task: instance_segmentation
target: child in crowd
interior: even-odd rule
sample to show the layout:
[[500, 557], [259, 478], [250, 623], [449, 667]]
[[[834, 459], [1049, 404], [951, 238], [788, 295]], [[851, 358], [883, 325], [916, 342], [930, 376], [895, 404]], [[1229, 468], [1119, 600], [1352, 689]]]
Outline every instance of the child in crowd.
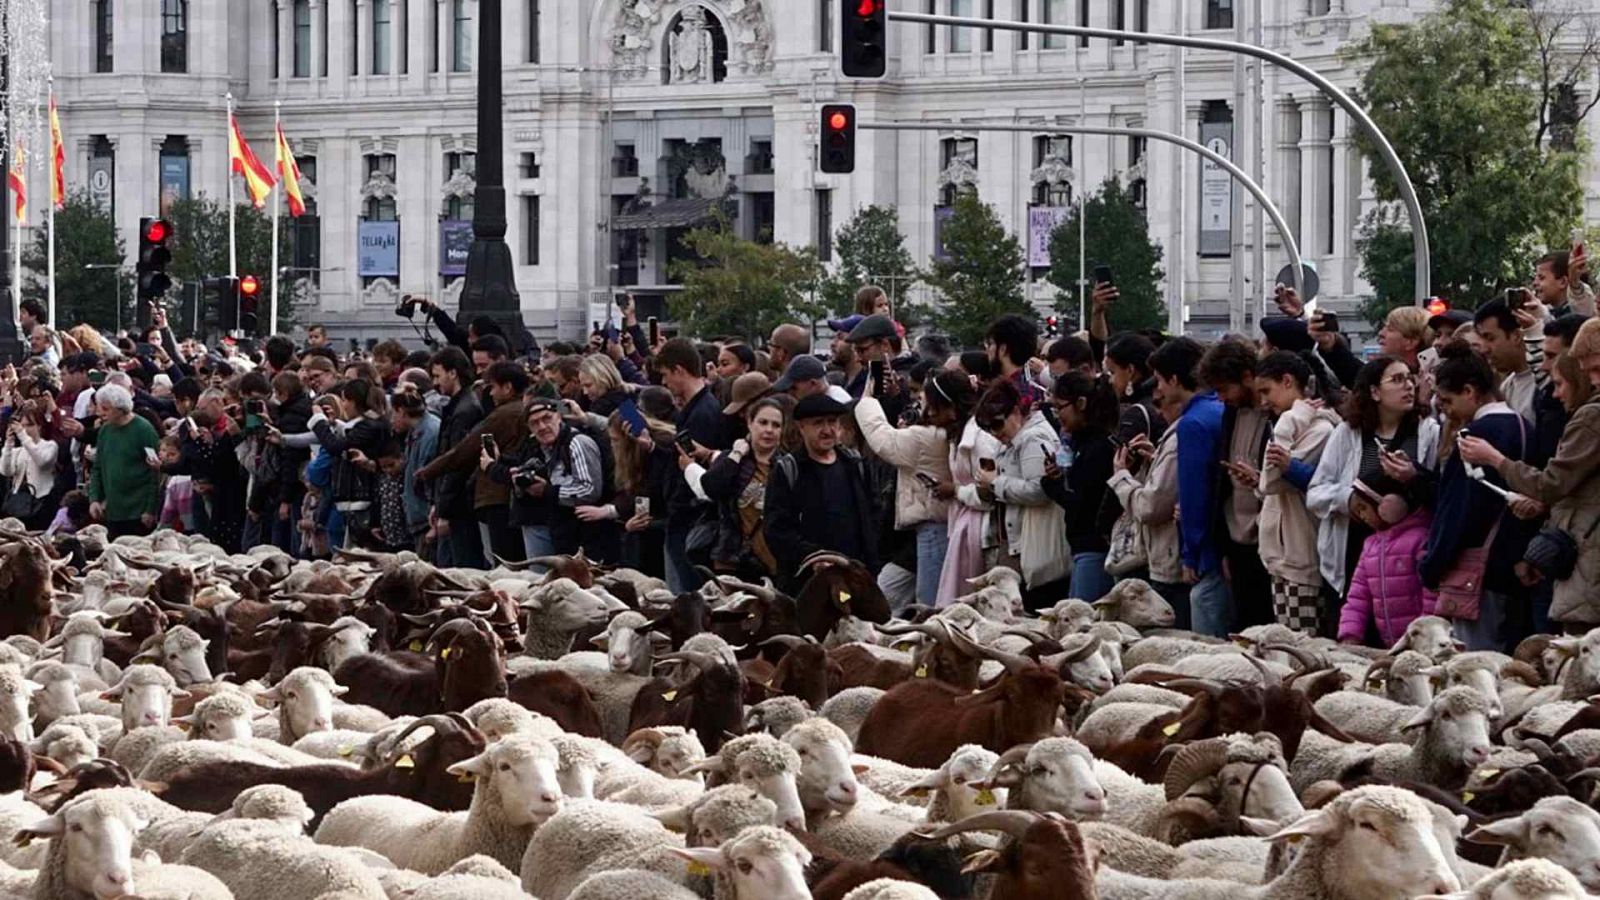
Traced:
[[404, 446], [396, 441], [392, 441], [383, 447], [377, 460], [379, 477], [377, 481], [378, 501], [378, 513], [373, 539], [375, 546], [388, 551], [415, 549], [415, 542], [411, 540], [404, 502], [405, 483], [404, 476], [405, 467]]
[[310, 559], [327, 559], [331, 553], [328, 533], [321, 523], [320, 512], [322, 504], [322, 494], [320, 489], [312, 483], [304, 465], [299, 476], [306, 490], [301, 507], [301, 515], [298, 523], [301, 539], [300, 544], [302, 557]]
[[1416, 566], [1425, 553], [1432, 519], [1426, 507], [1412, 508], [1404, 498], [1393, 494], [1381, 497], [1360, 480], [1354, 483], [1350, 507], [1352, 515], [1375, 532], [1365, 541], [1340, 617], [1337, 639], [1345, 643], [1392, 647], [1416, 618], [1434, 613], [1436, 595], [1424, 587]]
[[[167, 477], [163, 492], [164, 500], [159, 522], [160, 526], [191, 534], [196, 532], [196, 521], [194, 513], [194, 495], [192, 478], [187, 475], [171, 475]], [[160, 439], [158, 453], [161, 464], [167, 466], [178, 464], [181, 454], [180, 440], [174, 433]]]
[[46, 531], [46, 537], [52, 537], [58, 535], [73, 535], [91, 523], [90, 509], [91, 503], [86, 493], [81, 490], [72, 490], [63, 496], [61, 505]]

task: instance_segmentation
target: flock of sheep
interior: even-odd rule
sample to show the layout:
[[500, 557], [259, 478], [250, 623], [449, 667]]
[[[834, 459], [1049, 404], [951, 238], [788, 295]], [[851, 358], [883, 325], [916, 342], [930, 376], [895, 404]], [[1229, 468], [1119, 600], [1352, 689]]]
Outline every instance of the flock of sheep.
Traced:
[[1443, 619], [1419, 618], [1395, 648], [1370, 652], [1263, 625], [1222, 643], [1171, 629], [1173, 610], [1142, 581], [1126, 581], [1099, 601], [1066, 600], [1037, 617], [1023, 615], [1015, 574], [995, 569], [955, 606], [894, 618], [864, 569], [836, 555], [808, 559], [809, 581], [796, 596], [724, 577], [677, 596], [656, 579], [563, 556], [484, 571], [438, 569], [409, 555], [343, 554], [335, 564], [297, 562], [269, 547], [241, 555], [170, 533], [112, 541], [97, 527], [58, 547], [0, 521], [0, 897], [48, 899], [497, 900], [739, 900], [989, 898], [996, 900], [1409, 900], [1420, 897], [1555, 900], [1600, 893], [1600, 766], [1600, 636], [1529, 639], [1513, 656], [1460, 652]]

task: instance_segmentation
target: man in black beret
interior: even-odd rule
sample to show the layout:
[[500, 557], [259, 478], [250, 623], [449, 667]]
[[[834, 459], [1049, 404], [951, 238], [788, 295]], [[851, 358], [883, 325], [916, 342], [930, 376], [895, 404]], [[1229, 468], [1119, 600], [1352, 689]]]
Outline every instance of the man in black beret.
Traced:
[[878, 529], [867, 468], [860, 454], [840, 444], [840, 417], [851, 411], [848, 396], [835, 389], [803, 398], [792, 413], [804, 441], [804, 452], [778, 456], [767, 481], [764, 508], [767, 542], [778, 560], [780, 578], [795, 579], [801, 561], [819, 550], [832, 551], [861, 562], [875, 574], [879, 568], [877, 549]]

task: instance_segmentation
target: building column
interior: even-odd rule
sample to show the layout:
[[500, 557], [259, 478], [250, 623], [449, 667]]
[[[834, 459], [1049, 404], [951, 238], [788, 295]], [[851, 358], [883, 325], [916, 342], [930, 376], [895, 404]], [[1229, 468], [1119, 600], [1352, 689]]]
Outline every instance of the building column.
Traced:
[[1275, 147], [1272, 182], [1277, 186], [1277, 201], [1298, 245], [1300, 241], [1301, 169], [1300, 139], [1301, 135], [1301, 116], [1298, 102], [1292, 97], [1280, 97], [1276, 103], [1277, 129], [1278, 137]]
[[397, 0], [406, 4], [408, 10], [405, 40], [408, 50], [410, 60], [405, 80], [415, 90], [421, 90], [425, 84], [430, 58], [428, 38], [432, 25], [429, 20], [432, 16], [431, 0]]
[[327, 62], [328, 82], [330, 87], [337, 85], [339, 89], [329, 92], [341, 95], [349, 95], [351, 80], [350, 34], [355, 27], [355, 22], [351, 20], [352, 4], [349, 0], [324, 0], [328, 5], [328, 58]]
[[323, 57], [322, 49], [324, 42], [323, 0], [309, 0], [309, 14], [311, 18], [309, 60], [308, 78], [315, 80], [325, 73], [326, 61]]
[[1331, 108], [1328, 100], [1319, 94], [1307, 97], [1301, 108], [1301, 230], [1302, 256], [1318, 260], [1326, 255], [1327, 219], [1332, 197], [1327, 185], [1331, 174]]
[[278, 80], [286, 80], [294, 77], [295, 43], [295, 34], [293, 18], [293, 0], [277, 0], [275, 11], [271, 14], [276, 15], [278, 40], [277, 55], [277, 64]]
[[1361, 156], [1355, 145], [1352, 135], [1352, 123], [1348, 115], [1338, 115], [1335, 124], [1335, 133], [1331, 155], [1334, 177], [1331, 201], [1333, 205], [1333, 230], [1328, 242], [1330, 255], [1340, 260], [1338, 286], [1341, 293], [1352, 293], [1358, 261], [1352, 237], [1358, 225], [1362, 171]]
[[355, 10], [356, 20], [355, 26], [357, 62], [356, 72], [361, 76], [368, 76], [372, 74], [372, 17], [371, 0], [356, 0]]
[[451, 45], [450, 38], [451, 6], [450, 0], [442, 0], [437, 4], [434, 39], [437, 54], [438, 70], [441, 75], [448, 75], [452, 70]]
[[437, 299], [440, 294], [436, 247], [439, 213], [435, 199], [443, 179], [441, 167], [432, 149], [436, 144], [432, 138], [418, 135], [401, 137], [396, 151], [397, 178], [402, 179], [396, 209], [401, 221], [401, 275], [399, 286], [402, 291], [419, 293]]

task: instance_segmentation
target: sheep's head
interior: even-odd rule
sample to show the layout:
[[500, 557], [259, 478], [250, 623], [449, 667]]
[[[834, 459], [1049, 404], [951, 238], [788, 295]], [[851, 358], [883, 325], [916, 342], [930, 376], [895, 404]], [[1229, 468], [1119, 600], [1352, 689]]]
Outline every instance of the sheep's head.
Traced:
[[1501, 656], [1473, 652], [1458, 654], [1429, 669], [1427, 673], [1434, 684], [1440, 685], [1441, 689], [1459, 686], [1468, 687], [1478, 692], [1487, 702], [1490, 720], [1498, 720], [1503, 713], [1498, 680]]
[[772, 826], [760, 826], [747, 829], [717, 848], [703, 847], [671, 848], [671, 852], [691, 862], [709, 867], [719, 878], [731, 880], [732, 891], [717, 890], [718, 896], [760, 897], [766, 900], [809, 900], [811, 894], [805, 879], [805, 868], [811, 864], [811, 854], [792, 836]]
[[1368, 690], [1378, 692], [1395, 702], [1410, 706], [1424, 706], [1430, 702], [1435, 692], [1435, 686], [1431, 672], [1433, 664], [1427, 656], [1417, 651], [1406, 650], [1396, 654], [1381, 657], [1370, 664], [1363, 681]]
[[1254, 735], [1236, 734], [1192, 742], [1176, 750], [1168, 767], [1163, 784], [1169, 804], [1187, 805], [1183, 801], [1199, 800], [1215, 814], [1216, 820], [1226, 833], [1237, 833], [1242, 819], [1247, 818], [1273, 822], [1291, 822], [1305, 811], [1289, 782], [1280, 742], [1276, 736], [1265, 732]]
[[1014, 808], [1058, 813], [1076, 821], [1097, 820], [1104, 814], [1106, 807], [1105, 791], [1093, 769], [1094, 758], [1086, 746], [1071, 738], [1049, 738], [1033, 744], [1025, 744], [1009, 749], [996, 760], [987, 779], [979, 786], [985, 788], [1005, 787], [1011, 789], [1010, 805]]
[[81, 797], [66, 804], [51, 815], [20, 830], [16, 839], [23, 844], [34, 838], [50, 838], [64, 841], [64, 871], [61, 877], [68, 888], [96, 900], [105, 900], [139, 893], [133, 878], [131, 855], [135, 836], [147, 823], [119, 798], [99, 795]]
[[99, 755], [98, 743], [86, 732], [76, 725], [56, 723], [46, 728], [31, 744], [32, 751], [54, 760], [69, 769], [94, 759]]
[[1176, 620], [1175, 613], [1170, 604], [1145, 581], [1138, 579], [1128, 579], [1118, 583], [1107, 596], [1092, 604], [1103, 620], [1124, 622], [1137, 628], [1170, 628]]
[[1059, 671], [1063, 679], [1097, 694], [1104, 694], [1116, 684], [1116, 677], [1104, 652], [1102, 640], [1093, 634], [1081, 634], [1064, 637], [1061, 642], [1063, 648], [1062, 652], [1042, 657], [1041, 661]]
[[285, 786], [274, 784], [265, 784], [249, 787], [239, 792], [228, 810], [218, 814], [213, 821], [235, 819], [250, 819], [274, 821], [293, 834], [301, 834], [315, 816], [299, 792]]
[[559, 762], [557, 770], [557, 776], [564, 796], [573, 799], [594, 799], [594, 787], [600, 764], [594, 749], [580, 737], [564, 733], [548, 738], [557, 751]]
[[[981, 591], [987, 589], [997, 589], [1011, 600], [1011, 609], [1020, 611], [1022, 606], [1022, 578], [1020, 573], [1013, 569], [1002, 566], [996, 566], [989, 571], [967, 580], [969, 585]], [[1010, 621], [1013, 617], [1008, 614], [1004, 621]]]
[[780, 738], [791, 728], [797, 724], [811, 718], [814, 714], [809, 704], [797, 697], [784, 695], [770, 698], [752, 706], [746, 712], [745, 733], [764, 732]]
[[310, 645], [317, 653], [323, 666], [330, 672], [336, 671], [343, 662], [358, 655], [370, 652], [375, 629], [370, 625], [352, 616], [342, 616], [329, 625], [312, 624], [309, 628]]
[[211, 682], [213, 678], [207, 659], [207, 651], [211, 643], [189, 627], [180, 625], [168, 630], [161, 638], [159, 647], [160, 663], [173, 677], [180, 688], [194, 684]]
[[188, 692], [177, 687], [173, 677], [164, 669], [149, 664], [136, 664], [127, 668], [118, 683], [100, 695], [102, 699], [120, 701], [122, 722], [125, 733], [141, 727], [169, 725], [173, 698], [190, 696]]
[[785, 733], [781, 740], [796, 751], [802, 763], [798, 783], [802, 802], [808, 811], [848, 813], [858, 802], [859, 785], [851, 761], [852, 743], [843, 730], [827, 719], [815, 717], [798, 724]]
[[297, 739], [312, 733], [332, 730], [334, 698], [347, 692], [347, 688], [337, 683], [329, 673], [324, 670], [308, 666], [303, 666], [294, 670], [276, 685], [256, 695], [259, 699], [275, 704], [281, 704], [280, 719], [286, 733]]
[[779, 820], [784, 827], [802, 831], [806, 829], [806, 820], [798, 789], [798, 780], [803, 764], [795, 749], [767, 735], [759, 734], [739, 737], [725, 742], [718, 754], [684, 770], [683, 775], [703, 771], [720, 773], [726, 782], [742, 785], [756, 791], [774, 802]]
[[945, 798], [947, 820], [954, 822], [985, 811], [1004, 807], [1009, 793], [1007, 788], [987, 785], [989, 776], [999, 758], [994, 752], [975, 744], [968, 744], [957, 748], [942, 766], [902, 790], [900, 796], [922, 796], [932, 792], [941, 793]]
[[190, 715], [175, 718], [173, 722], [188, 726], [191, 739], [204, 739], [216, 741], [244, 740], [253, 736], [251, 723], [260, 710], [247, 696], [233, 692], [217, 693], [198, 702]]
[[1446, 748], [1455, 756], [1447, 763], [1469, 770], [1485, 761], [1491, 752], [1489, 732], [1488, 702], [1471, 688], [1456, 687], [1447, 689], [1434, 698], [1430, 705], [1422, 709], [1402, 726], [1402, 730], [1425, 729], [1425, 739], [1440, 747]]
[[[537, 617], [544, 627], [560, 633], [574, 633], [583, 628], [604, 623], [609, 613], [605, 603], [600, 597], [584, 589], [570, 578], [558, 578], [542, 585], [531, 593], [520, 605], [532, 619]], [[535, 627], [530, 622], [529, 631]]]
[[659, 649], [666, 650], [667, 638], [651, 630], [655, 624], [638, 612], [626, 611], [613, 617], [605, 630], [591, 639], [594, 645], [607, 653], [609, 669], [615, 673], [648, 674], [653, 651]]
[[563, 809], [563, 794], [558, 774], [559, 754], [550, 741], [526, 735], [514, 735], [491, 745], [478, 755], [447, 767], [447, 772], [459, 776], [470, 776], [476, 781], [475, 802], [479, 791], [492, 790], [499, 799], [504, 820], [515, 826], [539, 825]]
[[774, 825], [777, 806], [769, 799], [741, 785], [724, 785], [705, 792], [685, 806], [657, 811], [653, 815], [669, 828], [684, 832], [687, 846], [716, 847], [749, 827]]
[[1004, 587], [992, 586], [982, 588], [975, 593], [959, 598], [956, 602], [969, 606], [985, 619], [1000, 623], [1010, 623], [1015, 621], [1012, 593]]
[[1410, 623], [1405, 632], [1392, 648], [1390, 653], [1397, 654], [1404, 650], [1414, 650], [1424, 654], [1435, 662], [1441, 662], [1456, 653], [1465, 650], [1465, 645], [1454, 638], [1449, 620], [1436, 616], [1422, 616]]
[[1092, 604], [1084, 599], [1070, 598], [1060, 601], [1051, 608], [1040, 612], [1039, 616], [1046, 624], [1049, 636], [1058, 640], [1066, 635], [1088, 630], [1097, 618], [1096, 610]]
[[659, 726], [637, 730], [625, 740], [621, 751], [634, 761], [666, 777], [700, 781], [704, 777], [689, 770], [706, 759], [705, 750], [695, 732], [676, 726]]
[[463, 714], [466, 720], [479, 729], [486, 740], [492, 743], [512, 734], [523, 733], [534, 733], [539, 715], [512, 701], [502, 698], [489, 698], [480, 701], [467, 708]]
[[[1322, 866], [1335, 866], [1346, 894], [1353, 896], [1410, 896], [1454, 892], [1461, 884], [1451, 865], [1450, 853], [1440, 845], [1433, 812], [1423, 800], [1404, 789], [1382, 786], [1365, 786], [1344, 792], [1322, 807], [1271, 836], [1272, 842], [1308, 840], [1337, 854], [1336, 859], [1322, 858]], [[1291, 868], [1305, 861], [1309, 854], [1303, 850]]]
[[27, 671], [28, 679], [43, 686], [33, 699], [34, 718], [40, 722], [47, 724], [58, 718], [81, 713], [81, 709], [77, 693], [77, 673], [72, 667], [51, 661], [33, 664]]
[[1585, 897], [1584, 887], [1570, 872], [1544, 859], [1526, 859], [1509, 863], [1490, 872], [1468, 889], [1447, 894], [1437, 894], [1417, 898], [1417, 900], [1568, 900]]
[[[103, 656], [103, 640], [108, 637], [129, 637], [127, 633], [115, 630], [104, 624], [111, 617], [101, 610], [85, 610], [74, 613], [65, 620], [59, 632], [44, 643], [45, 650], [61, 647], [61, 662], [94, 668]], [[131, 608], [128, 612], [147, 606], [153, 609], [155, 604], [145, 601]]]
[[1563, 796], [1542, 798], [1530, 809], [1517, 816], [1488, 823], [1467, 836], [1467, 840], [1477, 843], [1504, 845], [1512, 857], [1535, 857], [1549, 860], [1575, 875], [1590, 893], [1600, 888], [1600, 813], [1573, 798]]
[[1594, 628], [1581, 637], [1558, 638], [1551, 641], [1551, 648], [1564, 656], [1562, 683], [1566, 688], [1564, 692], [1570, 700], [1600, 691], [1600, 628]]

